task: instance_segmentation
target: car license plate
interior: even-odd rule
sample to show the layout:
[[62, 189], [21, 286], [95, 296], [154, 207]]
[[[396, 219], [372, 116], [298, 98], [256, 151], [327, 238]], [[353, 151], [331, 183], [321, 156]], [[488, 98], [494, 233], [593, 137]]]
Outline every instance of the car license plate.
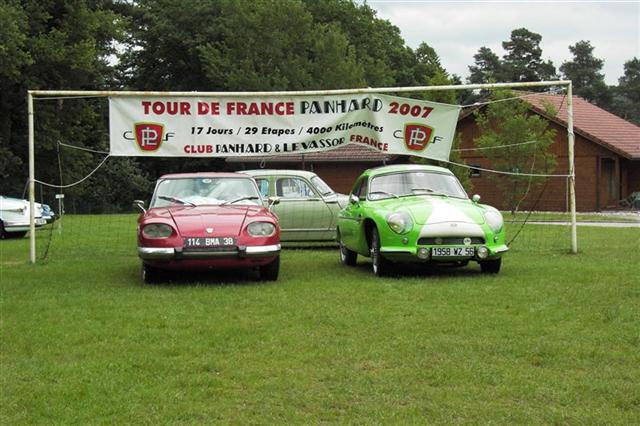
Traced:
[[474, 256], [474, 247], [436, 247], [432, 249], [432, 257], [470, 257]]
[[38, 225], [42, 225], [46, 224], [46, 220], [44, 219], [35, 219], [35, 224]]
[[236, 239], [232, 237], [188, 237], [184, 239], [184, 248], [198, 248], [221, 247], [230, 247], [236, 245]]

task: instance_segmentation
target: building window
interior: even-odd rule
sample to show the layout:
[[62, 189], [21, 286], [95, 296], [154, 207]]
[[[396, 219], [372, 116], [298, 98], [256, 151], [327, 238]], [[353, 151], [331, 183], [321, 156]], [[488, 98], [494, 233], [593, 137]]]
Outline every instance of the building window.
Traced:
[[470, 164], [469, 175], [469, 177], [481, 177], [481, 174], [480, 165], [474, 164]]

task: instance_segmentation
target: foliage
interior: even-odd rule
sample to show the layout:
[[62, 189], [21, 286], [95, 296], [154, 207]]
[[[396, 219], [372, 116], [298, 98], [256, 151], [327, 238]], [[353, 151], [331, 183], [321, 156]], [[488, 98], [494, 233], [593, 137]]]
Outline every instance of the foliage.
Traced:
[[624, 65], [624, 75], [619, 80], [619, 85], [615, 90], [614, 111], [620, 116], [640, 126], [640, 59], [634, 58], [628, 61]]
[[556, 72], [555, 67], [550, 60], [542, 61], [542, 51], [539, 45], [542, 39], [541, 35], [532, 32], [524, 28], [519, 28], [511, 31], [511, 39], [502, 43], [503, 49], [507, 52], [503, 57], [503, 70], [502, 70], [504, 81], [523, 82], [552, 80], [556, 78]]
[[469, 69], [470, 75], [468, 79], [469, 83], [476, 84], [495, 82], [501, 81], [503, 72], [502, 70], [503, 66], [498, 56], [489, 48], [482, 46], [474, 56], [474, 65], [468, 67]]
[[[494, 169], [514, 173], [539, 174], [549, 174], [554, 171], [556, 163], [555, 158], [550, 149], [556, 134], [555, 130], [548, 128], [548, 121], [535, 114], [529, 113], [527, 104], [519, 99], [507, 102], [499, 102], [491, 103], [483, 109], [475, 111], [476, 121], [480, 131], [480, 136], [473, 140], [475, 144], [479, 148], [506, 147], [501, 149], [487, 149], [484, 153], [485, 157], [489, 159]], [[492, 174], [490, 177], [502, 191], [506, 201], [512, 212], [517, 210], [520, 202], [532, 188], [540, 185], [544, 182], [544, 178], [533, 178], [526, 176], [509, 175], [505, 176]], [[510, 98], [514, 95], [508, 91], [496, 91], [495, 100]], [[537, 141], [532, 144], [520, 144], [531, 141]]]
[[[0, 72], [0, 138], [2, 142], [0, 166], [0, 193], [20, 196], [27, 178], [27, 160], [26, 91], [30, 89], [102, 89], [108, 86], [113, 74], [108, 58], [115, 53], [113, 42], [122, 36], [122, 20], [110, 8], [112, 2], [83, 0], [48, 2], [27, 0], [22, 2], [13, 1], [0, 5], [0, 38], [7, 49], [0, 49], [3, 65]], [[62, 100], [40, 100], [34, 106], [37, 117], [35, 121], [37, 179], [48, 182], [59, 183], [57, 152], [59, 142], [95, 149], [106, 149], [104, 120], [107, 114], [90, 101]], [[98, 164], [92, 154], [75, 151], [65, 156], [64, 172], [67, 182], [81, 179]], [[99, 196], [111, 183], [104, 180], [93, 188], [91, 195]], [[42, 201], [53, 203], [50, 199]]]
[[593, 52], [594, 48], [589, 41], [580, 41], [568, 48], [573, 55], [573, 60], [566, 61], [560, 66], [560, 70], [563, 74], [564, 78], [572, 81], [574, 94], [579, 96], [602, 107], [606, 107], [610, 105], [611, 101], [611, 93], [604, 80], [604, 75], [600, 72], [604, 64], [604, 60], [593, 57]]

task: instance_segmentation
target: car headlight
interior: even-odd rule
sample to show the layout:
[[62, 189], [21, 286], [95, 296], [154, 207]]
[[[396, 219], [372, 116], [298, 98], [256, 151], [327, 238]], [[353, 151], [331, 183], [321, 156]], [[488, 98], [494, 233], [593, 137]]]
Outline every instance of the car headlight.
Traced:
[[254, 222], [248, 225], [247, 230], [250, 235], [254, 237], [264, 237], [274, 235], [276, 227], [272, 223], [266, 222]]
[[410, 215], [405, 212], [396, 212], [388, 215], [386, 219], [387, 223], [391, 229], [395, 232], [399, 234], [403, 234], [409, 232], [413, 226], [413, 222]]
[[494, 210], [484, 211], [484, 216], [487, 223], [490, 228], [493, 232], [498, 232], [502, 229], [503, 225], [503, 219], [501, 214], [497, 211]]
[[173, 231], [172, 227], [166, 224], [152, 223], [153, 224], [148, 224], [144, 226], [142, 232], [145, 238], [167, 238], [172, 235]]

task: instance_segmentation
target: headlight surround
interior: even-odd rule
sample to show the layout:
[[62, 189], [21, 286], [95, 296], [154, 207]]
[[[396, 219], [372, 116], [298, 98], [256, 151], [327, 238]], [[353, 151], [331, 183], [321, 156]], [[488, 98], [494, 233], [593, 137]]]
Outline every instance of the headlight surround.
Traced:
[[247, 230], [248, 234], [253, 237], [266, 237], [274, 235], [276, 229], [275, 225], [269, 222], [254, 222], [248, 225]]
[[413, 221], [409, 213], [405, 212], [396, 212], [389, 214], [386, 218], [387, 224], [394, 232], [400, 234], [404, 234], [410, 231], [413, 227]]
[[166, 238], [170, 237], [173, 233], [173, 229], [170, 225], [159, 223], [152, 223], [144, 226], [142, 232], [143, 236], [146, 238], [158, 239], [161, 238]]
[[502, 229], [503, 225], [503, 218], [499, 211], [493, 210], [489, 210], [484, 212], [485, 220], [490, 228], [494, 232], [498, 232]]

